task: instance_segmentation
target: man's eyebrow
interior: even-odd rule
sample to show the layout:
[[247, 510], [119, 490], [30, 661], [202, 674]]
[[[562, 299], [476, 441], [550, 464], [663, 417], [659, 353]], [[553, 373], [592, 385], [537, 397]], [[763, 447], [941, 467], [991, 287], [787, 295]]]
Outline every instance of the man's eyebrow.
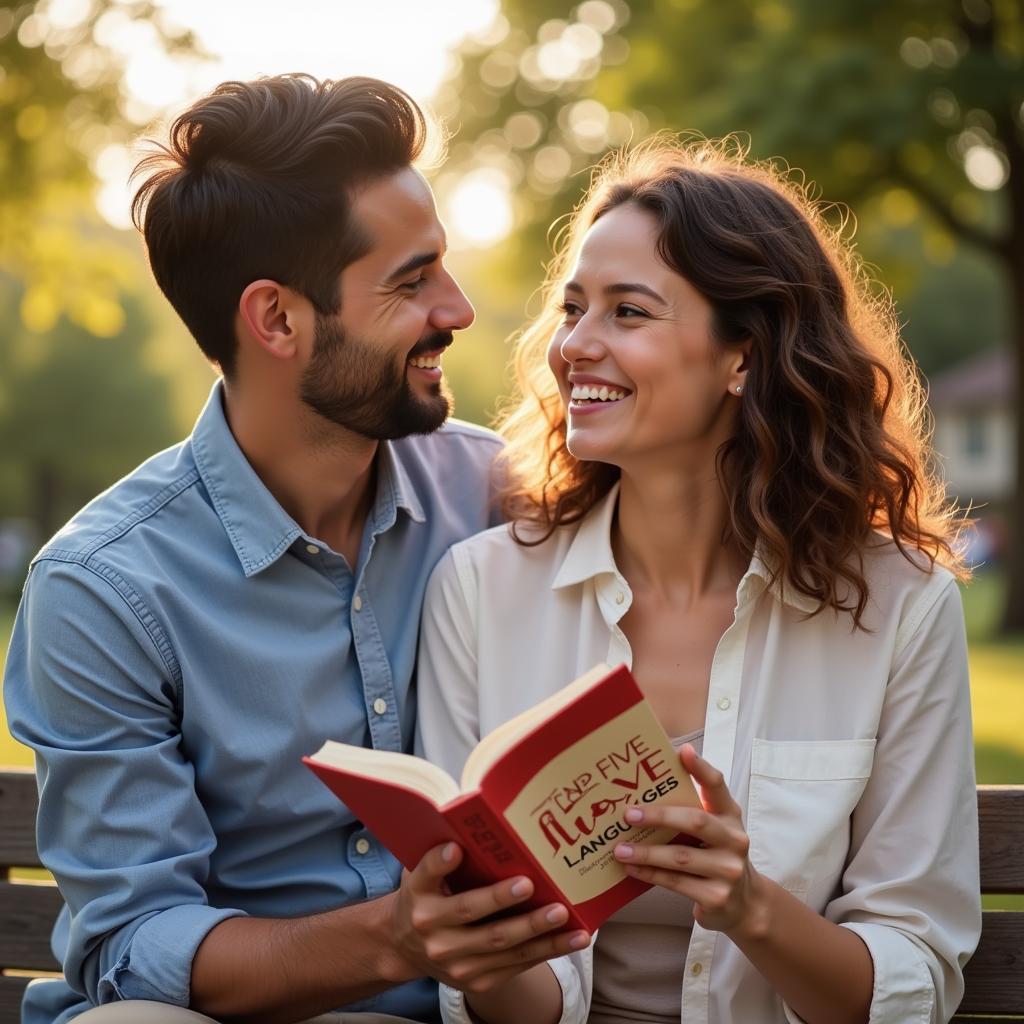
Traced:
[[[627, 293], [638, 293], [646, 295], [665, 305], [667, 301], [654, 290], [643, 284], [625, 282], [608, 285], [602, 290], [606, 294], [611, 295]], [[584, 290], [577, 281], [568, 281], [564, 287], [565, 291], [582, 294]]]
[[389, 284], [397, 283], [400, 279], [416, 270], [433, 263], [439, 259], [441, 255], [440, 251], [414, 255], [389, 274], [384, 283]]

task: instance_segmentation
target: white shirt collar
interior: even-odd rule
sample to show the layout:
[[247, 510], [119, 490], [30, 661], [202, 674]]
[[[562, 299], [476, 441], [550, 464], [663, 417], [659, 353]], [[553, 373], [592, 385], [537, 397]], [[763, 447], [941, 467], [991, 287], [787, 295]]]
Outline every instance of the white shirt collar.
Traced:
[[571, 543], [552, 583], [552, 590], [579, 584], [602, 574], [609, 573], [621, 578], [615, 563], [611, 545], [611, 527], [617, 506], [620, 483], [616, 482], [606, 496], [599, 501], [579, 523], [576, 534]]
[[[629, 593], [628, 585], [616, 566], [611, 545], [611, 528], [617, 506], [620, 485], [617, 481], [610, 490], [579, 523], [576, 533], [552, 582], [552, 589], [559, 589], [575, 585], [605, 574], [611, 574], [624, 590]], [[770, 588], [775, 599], [809, 615], [817, 610], [818, 602], [808, 595], [802, 594], [780, 577], [772, 583], [772, 572], [758, 548], [754, 553], [749, 566], [737, 589], [737, 607], [756, 596], [750, 589], [755, 577], [766, 587]]]

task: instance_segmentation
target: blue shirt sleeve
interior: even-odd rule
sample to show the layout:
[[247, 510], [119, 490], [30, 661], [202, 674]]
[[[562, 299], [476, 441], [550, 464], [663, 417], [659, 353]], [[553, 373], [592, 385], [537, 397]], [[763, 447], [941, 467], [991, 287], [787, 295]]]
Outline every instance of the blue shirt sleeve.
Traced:
[[5, 689], [10, 729], [17, 739], [35, 749], [40, 795], [37, 840], [42, 861], [55, 877], [67, 906], [66, 949], [56, 949], [70, 986], [98, 1004], [121, 998], [146, 998], [187, 1006], [192, 958], [201, 941], [216, 924], [243, 911], [209, 907], [204, 888], [216, 839], [195, 787], [193, 769], [180, 750], [181, 687], [171, 647], [151, 613], [121, 576], [100, 566], [73, 561], [43, 560], [33, 566], [17, 619], [7, 663]]

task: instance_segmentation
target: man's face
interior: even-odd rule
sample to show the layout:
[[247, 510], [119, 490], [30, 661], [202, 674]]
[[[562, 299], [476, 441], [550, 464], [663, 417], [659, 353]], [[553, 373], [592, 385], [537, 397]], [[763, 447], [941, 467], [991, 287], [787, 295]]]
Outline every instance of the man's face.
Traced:
[[444, 266], [445, 237], [428, 184], [416, 170], [408, 168], [364, 188], [353, 201], [353, 216], [372, 241], [369, 253], [346, 267], [341, 276], [341, 313], [318, 317], [313, 352], [300, 383], [300, 398], [319, 415], [362, 436], [380, 440], [434, 431], [446, 420], [451, 407], [440, 364], [443, 351], [453, 340], [453, 331], [468, 327], [475, 317], [472, 307]]

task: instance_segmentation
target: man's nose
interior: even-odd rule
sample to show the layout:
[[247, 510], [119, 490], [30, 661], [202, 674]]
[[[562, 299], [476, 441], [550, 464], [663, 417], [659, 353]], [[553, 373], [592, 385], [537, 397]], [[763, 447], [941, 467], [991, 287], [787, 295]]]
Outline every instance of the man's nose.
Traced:
[[431, 325], [440, 330], [460, 330], [470, 327], [475, 319], [475, 310], [455, 280], [448, 274], [447, 287], [444, 294], [434, 308], [431, 314]]

